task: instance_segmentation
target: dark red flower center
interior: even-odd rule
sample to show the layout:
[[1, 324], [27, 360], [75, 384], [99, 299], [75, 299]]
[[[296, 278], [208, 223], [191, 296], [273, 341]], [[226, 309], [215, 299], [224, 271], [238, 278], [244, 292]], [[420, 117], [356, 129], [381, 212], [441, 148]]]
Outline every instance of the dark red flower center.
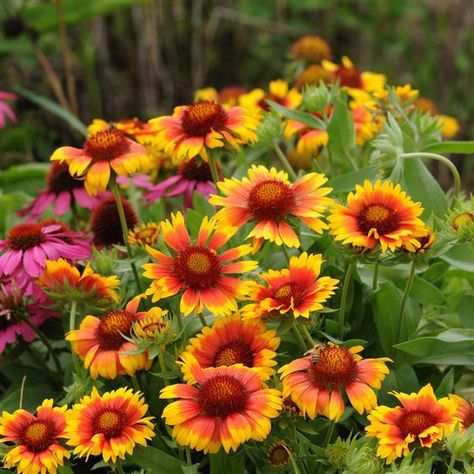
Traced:
[[54, 442], [55, 431], [53, 423], [51, 421], [34, 419], [36, 420], [29, 422], [24, 426], [19, 438], [21, 444], [25, 445], [29, 451], [36, 453], [40, 453], [49, 447]]
[[219, 375], [204, 382], [201, 388], [200, 397], [200, 401], [206, 413], [211, 416], [217, 416], [224, 417], [240, 411], [244, 409], [248, 398], [247, 390], [243, 384], [235, 378], [229, 375]]
[[289, 452], [287, 447], [281, 443], [275, 443], [269, 448], [268, 455], [268, 461], [271, 467], [279, 467], [288, 465], [290, 459]]
[[134, 320], [134, 315], [128, 311], [122, 310], [118, 310], [116, 311], [112, 311], [106, 314], [101, 320], [98, 329], [98, 337], [101, 347], [107, 350], [118, 350], [126, 341], [122, 335], [129, 336], [131, 327]]
[[207, 162], [203, 162], [199, 163], [193, 158], [180, 166], [179, 173], [186, 179], [191, 181], [206, 182], [213, 181], [210, 168]]
[[101, 433], [108, 439], [117, 437], [121, 435], [126, 424], [126, 413], [117, 409], [111, 408], [109, 409], [105, 409], [98, 415], [94, 421], [94, 428], [96, 433]]
[[255, 219], [259, 221], [264, 220], [272, 220], [278, 222], [291, 212], [295, 204], [295, 199], [294, 192], [289, 185], [283, 182], [275, 180], [268, 180], [256, 184], [250, 192], [248, 200], [248, 209]]
[[383, 204], [369, 204], [361, 210], [358, 216], [360, 230], [365, 234], [369, 233], [371, 229], [376, 229], [379, 235], [382, 235], [390, 233], [396, 230], [399, 224], [399, 218], [395, 210], [389, 208]]
[[254, 354], [250, 346], [247, 342], [238, 340], [222, 345], [217, 352], [216, 352], [212, 366], [214, 367], [225, 366], [229, 366], [240, 363], [248, 367], [252, 367], [253, 365]]
[[420, 410], [410, 410], [403, 413], [398, 422], [398, 425], [403, 437], [405, 437], [410, 434], [416, 436], [420, 434], [428, 428], [436, 423], [436, 421], [431, 413], [426, 411]]
[[60, 194], [62, 192], [67, 191], [71, 191], [74, 189], [83, 187], [83, 181], [73, 178], [69, 172], [68, 165], [65, 163], [61, 163], [56, 161], [52, 163], [47, 175], [46, 182], [48, 191], [56, 195]]
[[177, 276], [190, 288], [205, 288], [212, 287], [219, 279], [221, 273], [219, 260], [215, 252], [207, 248], [196, 246], [191, 246], [178, 254], [175, 259], [175, 271]]
[[182, 117], [181, 124], [184, 131], [187, 136], [196, 137], [204, 137], [213, 130], [217, 131], [221, 129], [225, 126], [227, 119], [227, 115], [223, 107], [219, 104], [209, 101], [201, 101], [187, 107]]
[[43, 225], [27, 223], [22, 223], [11, 228], [7, 236], [8, 246], [14, 250], [26, 250], [37, 246], [46, 241], [46, 235], [42, 232]]
[[309, 369], [313, 375], [313, 379], [315, 383], [328, 389], [332, 389], [346, 386], [352, 382], [357, 376], [357, 368], [355, 359], [348, 349], [336, 345], [332, 345], [323, 349], [319, 354], [318, 362], [312, 365]]
[[129, 151], [130, 145], [124, 133], [116, 129], [108, 129], [92, 134], [87, 140], [84, 146], [85, 153], [89, 156], [92, 157], [94, 162], [99, 161], [110, 161]]
[[300, 288], [295, 282], [291, 281], [284, 284], [274, 291], [274, 298], [284, 306], [291, 306], [292, 302], [296, 307], [302, 299], [304, 289]]
[[340, 85], [352, 88], [362, 88], [363, 86], [361, 75], [360, 71], [355, 67], [347, 68], [343, 66], [339, 66], [336, 72], [336, 75], [339, 79]]
[[269, 104], [268, 105], [267, 100], [270, 100], [279, 104], [283, 106], [287, 106], [287, 102], [286, 97], [282, 97], [269, 93], [268, 93], [256, 104], [265, 111], [269, 111], [271, 108]]

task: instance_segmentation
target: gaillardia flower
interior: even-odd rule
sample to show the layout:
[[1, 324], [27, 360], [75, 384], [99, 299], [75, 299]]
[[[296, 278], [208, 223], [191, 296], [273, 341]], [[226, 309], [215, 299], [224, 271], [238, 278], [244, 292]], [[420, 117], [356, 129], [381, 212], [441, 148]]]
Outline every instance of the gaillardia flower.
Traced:
[[46, 178], [46, 189], [41, 192], [28, 207], [17, 212], [20, 217], [27, 216], [29, 221], [35, 220], [45, 212], [49, 206], [54, 206], [53, 213], [57, 216], [61, 216], [67, 213], [73, 205], [78, 205], [83, 208], [92, 209], [97, 202], [97, 198], [88, 194], [84, 187], [84, 181], [73, 178], [69, 173], [67, 163], [52, 162]]
[[160, 263], [144, 264], [144, 276], [154, 280], [146, 291], [146, 295], [152, 295], [153, 302], [176, 294], [183, 290], [181, 298], [180, 309], [184, 315], [189, 315], [191, 311], [202, 312], [205, 306], [212, 314], [227, 314], [237, 310], [237, 299], [245, 298], [252, 284], [226, 275], [244, 273], [256, 268], [257, 261], [233, 261], [253, 251], [250, 245], [243, 245], [218, 253], [219, 249], [235, 234], [236, 228], [221, 227], [217, 228], [216, 220], [205, 217], [202, 221], [196, 241], [193, 243], [186, 228], [183, 215], [179, 212], [171, 215], [171, 219], [162, 223], [162, 232], [164, 240], [173, 253], [169, 256], [148, 246], [148, 253]]
[[312, 156], [317, 155], [321, 147], [327, 146], [329, 138], [328, 133], [324, 130], [313, 129], [298, 121], [289, 119], [287, 123], [284, 134], [286, 138], [290, 138], [295, 134], [297, 137], [296, 151], [302, 155], [308, 155]]
[[214, 205], [223, 207], [217, 212], [216, 217], [222, 225], [240, 228], [249, 221], [257, 223], [246, 238], [265, 239], [280, 245], [284, 244], [289, 247], [298, 247], [300, 243], [299, 238], [287, 220], [293, 216], [298, 218], [311, 229], [316, 232], [320, 233], [328, 227], [321, 219], [324, 211], [331, 204], [332, 200], [325, 196], [331, 192], [332, 188], [321, 186], [328, 180], [323, 174], [309, 173], [299, 178], [293, 183], [289, 182], [287, 173], [283, 171], [278, 171], [273, 167], [269, 170], [263, 166], [252, 166], [248, 171], [248, 176], [239, 180], [235, 178], [227, 179], [216, 184], [224, 196], [212, 195], [208, 202]]
[[5, 240], [0, 240], [0, 251], [5, 250], [0, 257], [0, 275], [14, 276], [22, 289], [30, 285], [32, 281], [43, 273], [47, 259], [54, 260], [62, 256], [72, 261], [90, 258], [91, 252], [89, 242], [84, 239], [82, 234], [70, 231], [60, 224], [24, 223], [15, 226], [10, 229]]
[[66, 336], [66, 340], [70, 341], [74, 352], [83, 360], [85, 368], [90, 371], [91, 376], [94, 380], [101, 376], [112, 380], [119, 375], [126, 375], [134, 376], [138, 370], [147, 369], [152, 365], [147, 352], [127, 353], [136, 350], [137, 346], [128, 340], [131, 335], [131, 330], [134, 322], [139, 319], [143, 319], [147, 316], [147, 312], [137, 312], [141, 295], [131, 299], [123, 310], [113, 310], [108, 312], [100, 318], [90, 315], [86, 316], [81, 323], [79, 329], [69, 332]]
[[309, 318], [310, 313], [320, 311], [329, 297], [333, 295], [339, 280], [325, 276], [319, 277], [322, 261], [322, 255], [309, 254], [305, 252], [298, 256], [294, 256], [290, 258], [289, 268], [278, 271], [272, 270], [260, 275], [267, 285], [256, 285], [250, 296], [254, 303], [245, 306], [242, 310], [243, 319], [248, 319], [287, 314], [296, 318], [300, 317]]
[[140, 392], [134, 392], [130, 389], [122, 388], [100, 395], [94, 386], [91, 394], [82, 398], [79, 403], [74, 405], [68, 415], [68, 421], [66, 431], [68, 439], [67, 444], [74, 447], [74, 454], [88, 459], [90, 455], [96, 456], [101, 455], [105, 463], [110, 461], [114, 463], [119, 459], [125, 459], [126, 454], [132, 454], [136, 445], [146, 446], [148, 441], [154, 437], [152, 417], [145, 417], [149, 405], [145, 404]]
[[[379, 406], [372, 410], [368, 416], [370, 423], [366, 428], [367, 436], [377, 438], [379, 442], [377, 453], [379, 457], [384, 458], [388, 464], [392, 463], [396, 458], [409, 455], [410, 449], [410, 444], [412, 449], [417, 446], [431, 448], [434, 442], [442, 439], [453, 431], [458, 420], [456, 416], [457, 405], [455, 401], [447, 397], [437, 400], [432, 387], [429, 383], [417, 393], [408, 394], [393, 392], [394, 396], [400, 401], [401, 405], [394, 408]], [[416, 446], [411, 444], [416, 442]]]
[[255, 141], [256, 137], [255, 131], [258, 125], [258, 120], [241, 107], [231, 107], [226, 110], [219, 103], [208, 101], [202, 101], [192, 104], [175, 108], [173, 115], [160, 117], [149, 121], [155, 126], [158, 133], [157, 138], [157, 143], [165, 152], [171, 156], [177, 165], [200, 155], [203, 160], [208, 161], [208, 151], [217, 148], [222, 148], [227, 144], [236, 149], [242, 144]]
[[145, 147], [131, 140], [121, 131], [113, 128], [96, 132], [90, 135], [81, 149], [68, 146], [58, 148], [51, 157], [51, 161], [67, 162], [71, 176], [81, 178], [85, 177], [84, 186], [89, 195], [94, 195], [106, 190], [112, 170], [118, 176], [127, 176], [145, 169], [149, 164], [150, 158]]
[[191, 340], [185, 351], [180, 357], [182, 361], [181, 366], [185, 381], [189, 383], [195, 383], [192, 377], [189, 361], [191, 356], [192, 362], [196, 361], [201, 368], [228, 366], [236, 364], [241, 364], [260, 374], [263, 379], [267, 379], [275, 373], [274, 367], [276, 363], [275, 359], [280, 340], [276, 335], [276, 330], [268, 330], [265, 324], [259, 320], [244, 321], [236, 314], [216, 319], [212, 327], [204, 327], [201, 333]]
[[53, 407], [53, 399], [43, 401], [34, 414], [22, 409], [17, 410], [11, 414], [4, 411], [0, 417], [0, 443], [12, 443], [16, 445], [7, 451], [3, 461], [6, 468], [16, 468], [18, 474], [56, 474], [58, 466], [62, 466], [65, 459], [69, 458], [70, 454], [61, 444], [61, 439], [66, 438], [66, 414], [67, 406], [59, 407]]
[[369, 359], [363, 359], [357, 354], [363, 350], [362, 346], [347, 348], [329, 343], [329, 345], [320, 351], [318, 360], [316, 364], [310, 355], [293, 361], [280, 369], [283, 389], [283, 397], [290, 396], [297, 406], [312, 419], [321, 414], [334, 421], [340, 420], [345, 408], [345, 403], [342, 395], [345, 393], [354, 409], [361, 414], [374, 408], [377, 403], [376, 396], [372, 388], [381, 389], [381, 383], [389, 371], [385, 364], [391, 360], [387, 358]]
[[163, 414], [167, 425], [174, 426], [172, 435], [180, 445], [201, 451], [213, 453], [217, 452], [222, 446], [226, 452], [237, 449], [241, 444], [251, 439], [262, 441], [267, 437], [271, 429], [270, 419], [276, 417], [282, 405], [281, 393], [274, 389], [265, 388], [259, 375], [247, 367], [240, 366], [222, 367], [202, 369], [197, 365], [192, 365], [192, 378], [197, 381], [197, 385], [179, 384], [168, 386], [162, 389], [160, 398], [180, 398], [165, 407]]
[[450, 394], [449, 397], [452, 400], [457, 404], [457, 408], [456, 415], [459, 419], [461, 423], [462, 430], [466, 430], [472, 425], [474, 424], [474, 405], [473, 401], [468, 401], [454, 394]]
[[277, 470], [282, 468], [286, 468], [290, 463], [292, 454], [290, 449], [284, 441], [276, 441], [269, 446], [267, 453], [267, 460], [270, 467]]
[[257, 88], [241, 96], [239, 100], [240, 105], [257, 115], [259, 109], [266, 111], [270, 110], [270, 106], [266, 100], [270, 100], [291, 109], [296, 108], [301, 104], [302, 96], [295, 88], [290, 89], [288, 84], [285, 80], [278, 79], [269, 83], [269, 92], [265, 92], [263, 89]]
[[160, 235], [161, 231], [159, 224], [152, 222], [148, 223], [135, 226], [132, 230], [129, 230], [128, 239], [128, 244], [135, 246], [140, 246], [144, 247], [147, 245], [152, 245], [156, 243]]
[[307, 35], [294, 42], [291, 48], [291, 53], [294, 58], [301, 59], [310, 63], [318, 64], [324, 59], [331, 59], [331, 49], [329, 44], [322, 38], [316, 35]]
[[53, 300], [66, 302], [75, 301], [81, 303], [89, 302], [97, 305], [101, 305], [108, 302], [118, 302], [119, 297], [117, 291], [121, 282], [116, 275], [105, 277], [94, 272], [89, 263], [81, 274], [78, 269], [64, 259], [60, 258], [56, 261], [46, 260], [44, 273], [38, 278], [38, 283], [46, 294]]
[[416, 238], [425, 234], [425, 225], [419, 218], [423, 211], [420, 203], [414, 203], [401, 188], [399, 184], [395, 185], [389, 181], [383, 183], [378, 179], [373, 186], [367, 179], [362, 186], [357, 185], [355, 193], [349, 193], [347, 200], [347, 207], [340, 205], [336, 205], [328, 218], [330, 231], [337, 241], [366, 249], [372, 249], [380, 244], [383, 253], [389, 250], [393, 251], [403, 246], [407, 248], [419, 248], [421, 244]]
[[193, 206], [192, 199], [193, 192], [195, 191], [201, 194], [207, 199], [210, 194], [216, 190], [212, 180], [210, 168], [207, 162], [203, 162], [199, 163], [194, 157], [192, 159], [180, 165], [179, 169], [177, 174], [165, 180], [158, 184], [151, 187], [146, 194], [145, 198], [150, 204], [164, 197], [170, 198], [182, 195], [184, 199], [184, 208], [190, 208]]

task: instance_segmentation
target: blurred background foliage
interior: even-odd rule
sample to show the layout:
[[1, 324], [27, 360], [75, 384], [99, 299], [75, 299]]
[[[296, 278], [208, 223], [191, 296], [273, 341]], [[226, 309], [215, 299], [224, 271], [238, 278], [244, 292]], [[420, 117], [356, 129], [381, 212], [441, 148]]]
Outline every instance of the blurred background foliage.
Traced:
[[474, 10], [470, 0], [157, 0], [0, 0], [0, 90], [16, 91], [21, 99], [14, 105], [20, 124], [0, 131], [0, 167], [23, 162], [47, 160], [53, 147], [67, 143], [73, 145], [82, 142], [80, 134], [59, 116], [44, 108], [44, 98], [66, 107], [86, 125], [96, 116], [112, 120], [136, 116], [145, 119], [170, 111], [174, 105], [191, 101], [195, 89], [206, 86], [222, 87], [237, 84], [249, 88], [266, 86], [269, 80], [283, 76], [289, 48], [294, 41], [304, 34], [318, 34], [332, 45], [334, 60], [346, 53], [360, 68], [385, 73], [392, 84], [412, 83], [425, 96], [433, 99], [441, 113], [457, 116], [463, 126], [459, 139], [474, 137], [474, 97], [471, 91], [474, 74]]

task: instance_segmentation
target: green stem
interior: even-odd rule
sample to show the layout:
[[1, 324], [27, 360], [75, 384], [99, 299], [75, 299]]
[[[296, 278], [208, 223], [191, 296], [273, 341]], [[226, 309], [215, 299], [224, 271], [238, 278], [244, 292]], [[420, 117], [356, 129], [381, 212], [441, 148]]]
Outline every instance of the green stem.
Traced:
[[285, 169], [292, 180], [294, 181], [298, 178], [296, 174], [285, 155], [281, 149], [279, 145], [277, 140], [276, 139], [273, 143], [274, 149], [281, 163]]
[[311, 348], [312, 347], [315, 345], [315, 344], [313, 339], [307, 327], [304, 323], [302, 323], [297, 320], [295, 320], [299, 323], [299, 327]]
[[349, 261], [346, 271], [342, 291], [340, 308], [339, 313], [339, 338], [342, 342], [344, 336], [344, 332], [345, 316], [348, 296], [351, 279], [354, 268], [354, 263]]
[[304, 352], [307, 348], [302, 336], [299, 330], [296, 320], [293, 321], [293, 326], [292, 326], [294, 334], [296, 338], [298, 343]]
[[432, 153], [424, 152], [415, 152], [411, 153], [405, 153], [398, 156], [403, 159], [408, 158], [417, 158], [433, 159], [441, 162], [447, 166], [450, 170], [453, 176], [454, 182], [454, 193], [453, 200], [458, 196], [461, 190], [461, 178], [456, 166], [447, 158], [441, 155]]
[[182, 333], [183, 331], [183, 324], [180, 307], [180, 297], [176, 298], [175, 310], [176, 318], [177, 319], [179, 332]]
[[331, 421], [327, 431], [326, 436], [324, 443], [324, 444], [325, 449], [328, 445], [333, 435], [335, 429], [336, 423], [335, 421]]
[[28, 319], [24, 319], [24, 321], [35, 333], [47, 349], [51, 356], [55, 365], [57, 373], [61, 378], [63, 373], [61, 365], [47, 337], [43, 334], [41, 330]]
[[[168, 373], [167, 372], [167, 369], [165, 361], [163, 351], [160, 346], [160, 348], [158, 352], [158, 358], [161, 372], [164, 374]], [[164, 386], [167, 386], [168, 384], [168, 380], [165, 378], [163, 378], [163, 382]]]
[[115, 470], [116, 470], [118, 474], [125, 474], [122, 466], [119, 460], [115, 465]]
[[135, 376], [132, 376], [131, 378], [133, 387], [135, 391], [139, 392], [141, 391], [140, 386], [138, 380]]
[[294, 474], [300, 474], [300, 471], [296, 463], [296, 461], [292, 452], [283, 444], [282, 445], [287, 452], [291, 463]]
[[[70, 311], [69, 326], [69, 331], [75, 331], [76, 327], [77, 301], [73, 300], [71, 303]], [[73, 363], [74, 368], [76, 373], [79, 373], [80, 367], [80, 363], [71, 343], [71, 355]]]
[[411, 265], [410, 272], [405, 288], [401, 303], [398, 323], [396, 343], [400, 342], [404, 312], [408, 298], [410, 292], [414, 281], [415, 273], [415, 261], [413, 261]]
[[290, 262], [290, 257], [288, 251], [285, 246], [283, 243], [281, 247], [284, 254], [286, 258], [288, 263]]
[[378, 261], [375, 263], [374, 270], [372, 285], [372, 289], [374, 292], [377, 288], [378, 277], [379, 269], [379, 263]]
[[186, 461], [189, 466], [193, 465], [192, 464], [191, 452], [189, 447], [186, 447], [185, 449], [186, 457]]
[[217, 165], [217, 160], [213, 152], [212, 151], [209, 153], [209, 157], [208, 161], [211, 173], [212, 178], [215, 184], [219, 181], [220, 181], [219, 176]]
[[451, 458], [448, 468], [447, 473], [445, 474], [451, 474], [454, 468], [455, 463], [457, 459], [456, 456], [452, 455]]
[[198, 316], [201, 322], [203, 328], [207, 326], [206, 320], [205, 320], [204, 316], [200, 313], [199, 312]]
[[[132, 257], [132, 251], [130, 245], [128, 241], [128, 228], [125, 214], [121, 197], [120, 190], [114, 178], [112, 178], [110, 182], [110, 186], [115, 198], [116, 204], [122, 231], [123, 240], [127, 250], [128, 258], [131, 259]], [[138, 273], [135, 262], [131, 261], [131, 266], [132, 270], [136, 283], [138, 290], [140, 294], [142, 291]]]

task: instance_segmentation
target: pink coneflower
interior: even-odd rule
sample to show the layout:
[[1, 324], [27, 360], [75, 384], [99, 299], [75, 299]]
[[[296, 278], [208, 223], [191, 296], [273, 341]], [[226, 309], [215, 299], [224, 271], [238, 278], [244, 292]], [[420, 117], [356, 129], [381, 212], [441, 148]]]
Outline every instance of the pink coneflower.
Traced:
[[69, 173], [67, 163], [53, 162], [49, 170], [46, 180], [46, 189], [41, 192], [28, 207], [18, 211], [18, 215], [22, 217], [28, 215], [28, 221], [35, 220], [44, 213], [49, 206], [54, 205], [53, 215], [60, 216], [66, 214], [71, 208], [71, 206], [76, 204], [87, 209], [92, 209], [98, 201], [98, 197], [88, 195], [84, 187], [84, 181], [73, 178]]
[[207, 199], [211, 193], [215, 193], [216, 189], [213, 183], [209, 165], [205, 162], [198, 163], [196, 159], [194, 158], [189, 161], [182, 164], [179, 168], [177, 174], [150, 188], [145, 198], [150, 204], [163, 197], [173, 197], [183, 195], [184, 201], [184, 207], [188, 208], [192, 207], [192, 197], [193, 191], [199, 192]]
[[0, 129], [5, 128], [7, 121], [7, 117], [13, 123], [17, 123], [17, 118], [10, 105], [6, 101], [8, 100], [13, 101], [17, 100], [17, 95], [15, 94], [3, 91], [0, 91]]
[[7, 283], [0, 283], [0, 354], [4, 351], [6, 346], [15, 342], [20, 335], [25, 342], [32, 342], [36, 336], [34, 329], [26, 322], [26, 317], [33, 326], [39, 326], [46, 320], [52, 317], [57, 317], [57, 314], [48, 308], [51, 304], [49, 300], [44, 294], [40, 295], [33, 301], [29, 298], [25, 300], [22, 291], [12, 280]]
[[33, 284], [35, 279], [43, 273], [46, 260], [57, 260], [60, 256], [72, 261], [90, 258], [91, 252], [89, 240], [84, 238], [84, 234], [70, 231], [66, 225], [49, 221], [43, 221], [36, 223], [24, 223], [16, 225], [10, 229], [5, 240], [0, 240], [0, 251], [4, 251], [0, 258], [0, 274], [15, 277], [21, 289], [26, 290], [27, 294], [31, 294]]

